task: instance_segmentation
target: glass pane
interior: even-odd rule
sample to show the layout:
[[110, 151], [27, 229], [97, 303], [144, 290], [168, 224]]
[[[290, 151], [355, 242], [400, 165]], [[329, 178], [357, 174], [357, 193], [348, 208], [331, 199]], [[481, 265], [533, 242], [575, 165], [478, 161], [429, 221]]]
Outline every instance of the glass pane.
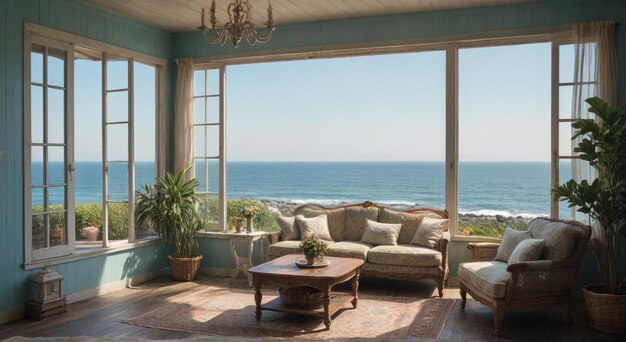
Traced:
[[135, 158], [135, 183], [136, 189], [140, 189], [141, 185], [154, 183], [156, 175], [156, 92], [156, 69], [155, 67], [135, 62], [135, 81], [134, 120], [135, 130], [134, 134]]
[[46, 216], [48, 216], [44, 214], [32, 215], [32, 247], [34, 250], [44, 248], [46, 247], [47, 233], [47, 227]]
[[44, 88], [40, 86], [31, 86], [31, 141], [34, 143], [44, 143], [43, 134], [43, 125], [44, 121], [43, 116], [43, 111], [44, 106], [43, 99], [43, 94]]
[[65, 143], [65, 91], [56, 89], [48, 88], [48, 143]]
[[128, 200], [128, 163], [109, 163], [108, 166], [108, 199], [115, 201], [124, 201]]
[[205, 130], [205, 126], [195, 126], [194, 129], [194, 156], [199, 157], [205, 157], [206, 155], [206, 151]]
[[559, 83], [573, 82], [574, 73], [575, 49], [573, 43], [568, 45], [561, 45], [559, 48], [559, 58], [560, 56], [559, 65]]
[[65, 51], [49, 48], [48, 53], [48, 84], [51, 85], [63, 87], [65, 86]]
[[31, 185], [44, 185], [44, 176], [43, 172], [44, 168], [44, 162], [43, 147], [33, 146], [31, 149]]
[[205, 98], [196, 98], [194, 101], [194, 123], [197, 124], [201, 124], [206, 123], [205, 116]]
[[572, 117], [572, 111], [571, 113], [572, 104], [573, 86], [559, 86], [559, 118], [568, 119]]
[[128, 60], [119, 60], [115, 61], [110, 59], [107, 63], [107, 90], [122, 89], [126, 89], [128, 86]]
[[218, 197], [214, 195], [203, 194], [200, 195], [201, 203], [198, 209], [203, 223], [203, 227], [207, 230], [211, 231], [215, 231], [219, 230], [218, 224], [219, 214], [218, 206], [219, 202]]
[[207, 99], [206, 105], [207, 115], [207, 123], [219, 123], [219, 97], [210, 97], [208, 98]]
[[559, 156], [572, 156], [573, 154], [572, 143], [571, 138], [573, 133], [571, 123], [569, 122], [559, 122]]
[[48, 184], [61, 184], [65, 183], [65, 170], [64, 147], [48, 147]]
[[61, 210], [65, 209], [65, 186], [61, 186], [57, 187], [48, 187], [48, 211]]
[[49, 214], [50, 222], [50, 247], [65, 245], [67, 245], [67, 239], [66, 218], [67, 212], [63, 212], [61, 213], [57, 213]]
[[195, 177], [200, 184], [196, 191], [200, 192], [219, 192], [219, 160], [196, 160], [195, 167]]
[[207, 72], [207, 90], [206, 95], [219, 95], [219, 69], [209, 69], [211, 70], [206, 70]]
[[109, 203], [108, 218], [108, 227], [109, 241], [113, 243], [120, 240], [124, 240], [128, 239], [128, 204], [126, 201], [121, 203]]
[[39, 212], [43, 212], [43, 199], [44, 193], [43, 188], [32, 188], [31, 191], [31, 209], [33, 213]]
[[[42, 54], [43, 47], [40, 47], [33, 45], [31, 55], [31, 82], [39, 83], [43, 83], [43, 52]], [[35, 52], [36, 49], [40, 52]]]
[[194, 96], [198, 96], [205, 95], [205, 78], [204, 80], [205, 71], [203, 70], [196, 70], [194, 73]]
[[129, 104], [128, 93], [127, 91], [117, 92], [107, 93], [107, 122], [111, 122], [128, 121], [128, 108]]
[[206, 139], [207, 137], [206, 153], [208, 157], [219, 157], [219, 126], [206, 126]]
[[111, 125], [107, 125], [107, 161], [128, 161], [128, 124], [113, 124]]
[[219, 160], [207, 160], [208, 182], [208, 192], [215, 192], [215, 193], [219, 192]]

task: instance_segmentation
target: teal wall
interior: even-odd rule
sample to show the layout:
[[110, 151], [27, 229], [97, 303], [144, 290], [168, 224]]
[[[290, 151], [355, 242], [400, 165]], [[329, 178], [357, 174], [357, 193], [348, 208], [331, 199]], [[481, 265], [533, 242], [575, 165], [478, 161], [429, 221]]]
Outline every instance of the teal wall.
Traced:
[[[35, 271], [25, 271], [23, 267], [24, 256], [23, 201], [23, 118], [22, 96], [23, 64], [23, 23], [27, 21], [102, 41], [166, 59], [170, 59], [171, 47], [171, 34], [167, 32], [144, 25], [83, 5], [78, 1], [48, 0], [0, 0], [0, 150], [3, 154], [0, 164], [0, 276], [0, 315], [7, 310], [23, 307], [28, 295], [28, 278]], [[160, 269], [166, 266], [166, 250], [157, 244], [122, 252], [54, 266], [64, 274], [64, 293], [71, 293], [120, 280], [130, 276]]]

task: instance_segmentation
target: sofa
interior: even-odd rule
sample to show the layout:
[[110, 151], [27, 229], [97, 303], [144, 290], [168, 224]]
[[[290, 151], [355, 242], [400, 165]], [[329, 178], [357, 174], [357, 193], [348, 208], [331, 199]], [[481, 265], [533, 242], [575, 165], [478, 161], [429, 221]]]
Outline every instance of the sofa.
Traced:
[[[326, 214], [328, 229], [333, 241], [328, 241], [329, 249], [327, 256], [357, 258], [366, 261], [361, 270], [361, 275], [366, 276], [403, 280], [433, 279], [437, 282], [439, 298], [443, 296], [443, 287], [447, 285], [448, 271], [448, 245], [450, 238], [446, 223], [444, 230], [432, 248], [410, 244], [424, 218], [443, 220], [449, 219], [446, 211], [426, 208], [399, 210], [368, 202], [361, 203], [334, 207], [327, 207], [315, 204], [305, 204], [294, 209], [293, 216], [301, 215], [308, 218], [316, 217]], [[397, 239], [397, 245], [377, 245], [361, 242], [368, 220], [386, 224], [401, 225]], [[284, 240], [282, 232], [270, 234], [270, 244], [266, 259], [271, 260], [289, 254], [300, 254], [299, 246], [300, 239]]]

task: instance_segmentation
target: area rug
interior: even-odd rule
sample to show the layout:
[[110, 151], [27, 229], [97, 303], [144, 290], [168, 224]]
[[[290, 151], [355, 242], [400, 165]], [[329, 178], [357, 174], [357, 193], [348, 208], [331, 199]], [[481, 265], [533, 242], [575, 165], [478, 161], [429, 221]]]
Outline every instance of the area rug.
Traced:
[[[326, 330], [322, 320], [315, 317], [264, 311], [260, 322], [255, 321], [255, 304], [252, 290], [246, 289], [210, 287], [180, 299], [165, 303], [160, 307], [137, 317], [123, 320], [124, 323], [147, 327], [200, 334], [223, 336], [258, 337], [276, 337], [306, 339], [333, 339], [356, 338], [394, 339], [411, 338], [434, 339], [439, 337], [448, 315], [457, 300], [434, 298], [423, 299], [417, 298], [360, 295], [357, 309], [353, 309], [349, 303], [334, 315], [330, 330]], [[276, 291], [264, 291], [263, 302], [276, 298]]]

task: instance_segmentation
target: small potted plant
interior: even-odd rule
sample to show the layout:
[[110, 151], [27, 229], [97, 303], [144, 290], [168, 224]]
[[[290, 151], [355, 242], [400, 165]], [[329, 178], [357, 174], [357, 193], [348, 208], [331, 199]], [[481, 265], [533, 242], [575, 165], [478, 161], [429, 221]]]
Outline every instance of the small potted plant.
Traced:
[[231, 218], [232, 225], [235, 227], [235, 231], [238, 233], [240, 233], [243, 226], [243, 218], [239, 217], [235, 217]]
[[97, 241], [99, 233], [99, 229], [100, 228], [91, 226], [89, 227], [83, 227], [81, 230], [81, 236], [87, 240], [85, 241], [92, 242]]
[[302, 251], [306, 258], [308, 265], [312, 265], [318, 262], [323, 262], [323, 257], [328, 251], [328, 244], [323, 241], [318, 237], [314, 234], [311, 234], [300, 243], [299, 248]]
[[252, 232], [253, 228], [253, 219], [262, 209], [261, 202], [257, 201], [249, 201], [249, 203], [246, 203], [241, 210], [241, 214], [246, 220], [246, 228], [247, 232]]

